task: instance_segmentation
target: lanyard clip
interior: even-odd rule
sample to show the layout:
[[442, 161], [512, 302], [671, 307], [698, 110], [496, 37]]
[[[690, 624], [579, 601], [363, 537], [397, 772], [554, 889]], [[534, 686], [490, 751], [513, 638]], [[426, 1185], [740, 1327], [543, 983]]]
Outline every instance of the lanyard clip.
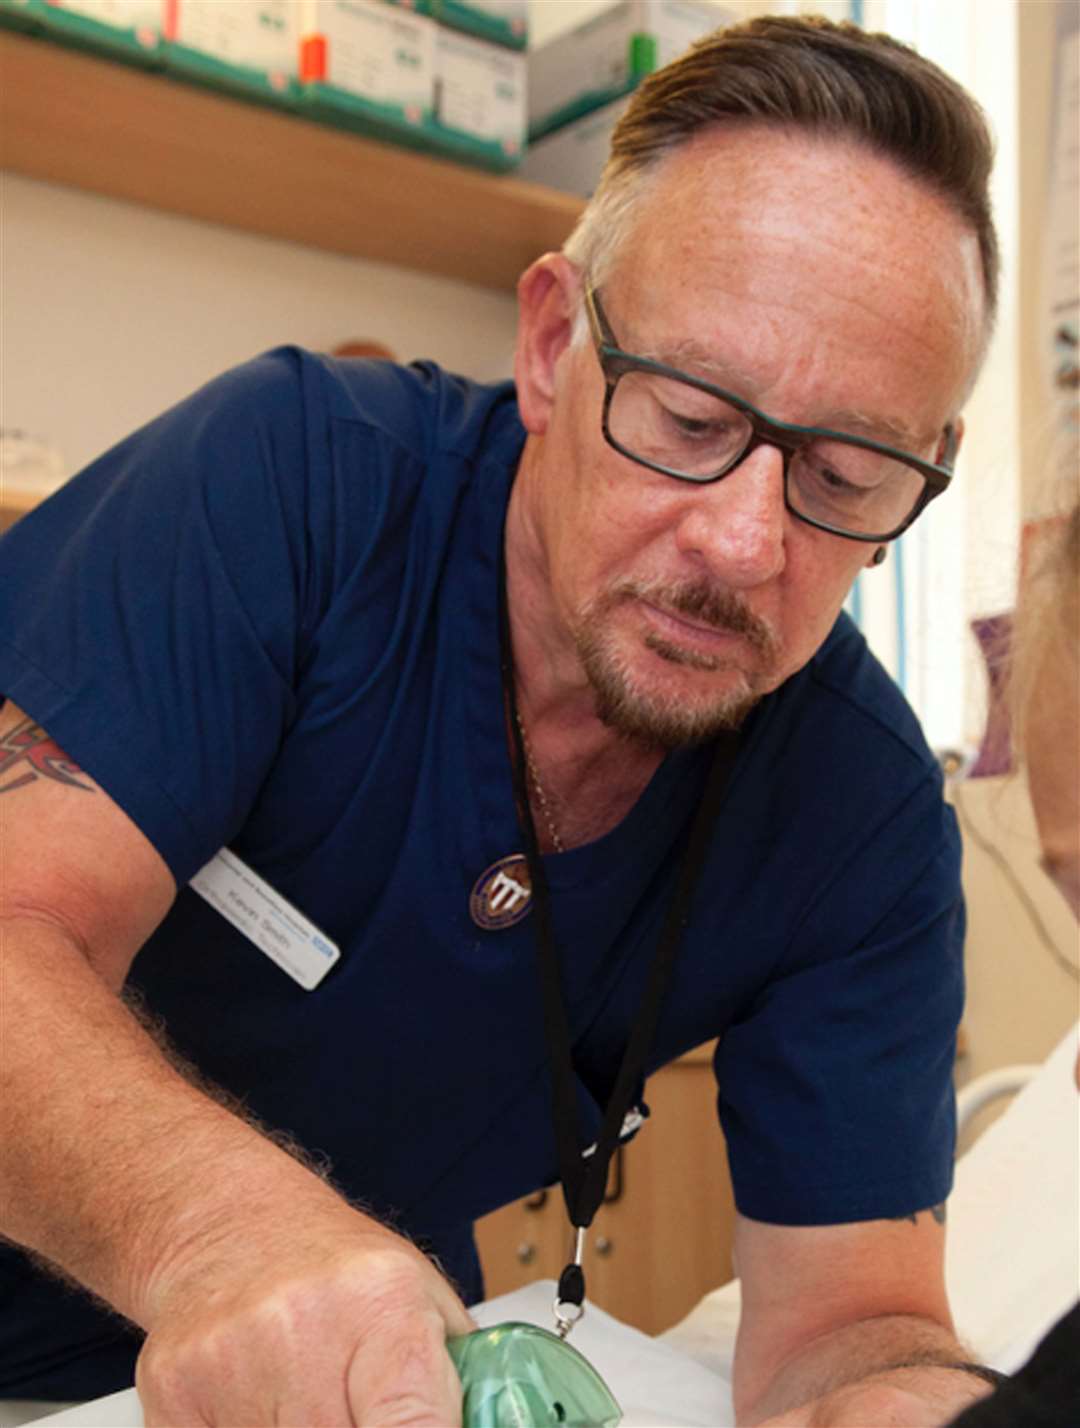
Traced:
[[565, 1340], [572, 1328], [584, 1316], [585, 1281], [582, 1261], [587, 1227], [578, 1226], [575, 1233], [574, 1260], [564, 1268], [560, 1277], [553, 1310], [558, 1338]]

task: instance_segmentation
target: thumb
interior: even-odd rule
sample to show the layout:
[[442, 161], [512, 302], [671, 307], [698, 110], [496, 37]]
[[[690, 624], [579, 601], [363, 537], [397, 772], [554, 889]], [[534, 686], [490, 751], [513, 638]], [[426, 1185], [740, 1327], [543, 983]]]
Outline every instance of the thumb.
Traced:
[[[461, 1422], [462, 1384], [446, 1350], [447, 1322], [433, 1306], [429, 1312], [397, 1319], [366, 1335], [358, 1346], [348, 1369], [346, 1389], [352, 1422], [360, 1428], [458, 1428]], [[459, 1306], [451, 1332], [469, 1332], [472, 1322]]]

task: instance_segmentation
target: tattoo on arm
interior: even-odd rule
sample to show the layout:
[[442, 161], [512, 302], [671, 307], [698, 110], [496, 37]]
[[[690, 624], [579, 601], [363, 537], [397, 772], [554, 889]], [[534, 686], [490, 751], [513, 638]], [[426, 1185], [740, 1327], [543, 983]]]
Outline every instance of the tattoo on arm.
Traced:
[[45, 730], [29, 717], [0, 735], [0, 794], [8, 793], [44, 777], [91, 792], [94, 788], [88, 783], [79, 781], [83, 771], [67, 757]]
[[[946, 1221], [946, 1203], [942, 1203], [929, 1208], [929, 1212], [939, 1225], [944, 1225]], [[920, 1211], [906, 1215], [890, 1217], [894, 1222], [907, 1221], [917, 1225]]]

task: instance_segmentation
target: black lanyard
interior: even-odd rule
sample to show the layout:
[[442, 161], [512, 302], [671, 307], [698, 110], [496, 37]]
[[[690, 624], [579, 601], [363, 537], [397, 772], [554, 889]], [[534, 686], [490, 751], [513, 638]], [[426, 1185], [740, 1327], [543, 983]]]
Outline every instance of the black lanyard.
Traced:
[[[525, 751], [518, 717], [504, 569], [501, 582], [500, 629], [502, 681], [514, 751], [512, 778], [524, 839], [532, 891], [533, 916], [543, 997], [543, 1013], [553, 1081], [554, 1130], [563, 1195], [571, 1223], [578, 1232], [576, 1257], [561, 1274], [555, 1312], [563, 1335], [579, 1315], [585, 1294], [584, 1272], [580, 1261], [583, 1231], [589, 1227], [604, 1197], [610, 1160], [618, 1143], [626, 1112], [643, 1072], [672, 975], [682, 934], [688, 923], [693, 892], [705, 858], [710, 834], [740, 744], [737, 732], [718, 736], [707, 780], [695, 817], [642, 999], [593, 1151], [583, 1155], [569, 1022], [562, 993], [561, 956], [552, 927], [550, 894], [531, 810], [525, 776]], [[559, 1316], [559, 1305], [578, 1306], [575, 1317]]]

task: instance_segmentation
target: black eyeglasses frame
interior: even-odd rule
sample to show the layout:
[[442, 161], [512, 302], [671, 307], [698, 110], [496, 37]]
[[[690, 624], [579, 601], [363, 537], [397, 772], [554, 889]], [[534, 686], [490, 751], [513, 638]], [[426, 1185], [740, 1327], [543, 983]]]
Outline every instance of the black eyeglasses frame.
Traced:
[[[594, 287], [587, 285], [584, 290], [585, 308], [600, 367], [606, 383], [601, 427], [607, 445], [634, 462], [676, 480], [695, 485], [713, 484], [728, 475], [762, 444], [776, 447], [782, 453], [785, 507], [796, 519], [841, 538], [872, 543], [894, 540], [905, 532], [932, 501], [950, 486], [959, 442], [955, 427], [949, 423], [944, 429], [944, 451], [939, 465], [871, 439], [829, 429], [785, 423], [769, 417], [743, 398], [705, 380], [652, 359], [627, 352], [620, 347]], [[690, 475], [639, 456], [620, 443], [610, 432], [609, 415], [615, 389], [621, 376], [633, 370], [645, 371], [682, 382], [720, 399], [744, 414], [751, 422], [751, 436], [746, 446], [722, 470], [704, 477]], [[923, 491], [906, 519], [890, 532], [877, 534], [854, 533], [808, 516], [790, 504], [788, 475], [792, 455], [815, 438], [832, 439], [890, 457], [916, 470], [924, 479]]]

